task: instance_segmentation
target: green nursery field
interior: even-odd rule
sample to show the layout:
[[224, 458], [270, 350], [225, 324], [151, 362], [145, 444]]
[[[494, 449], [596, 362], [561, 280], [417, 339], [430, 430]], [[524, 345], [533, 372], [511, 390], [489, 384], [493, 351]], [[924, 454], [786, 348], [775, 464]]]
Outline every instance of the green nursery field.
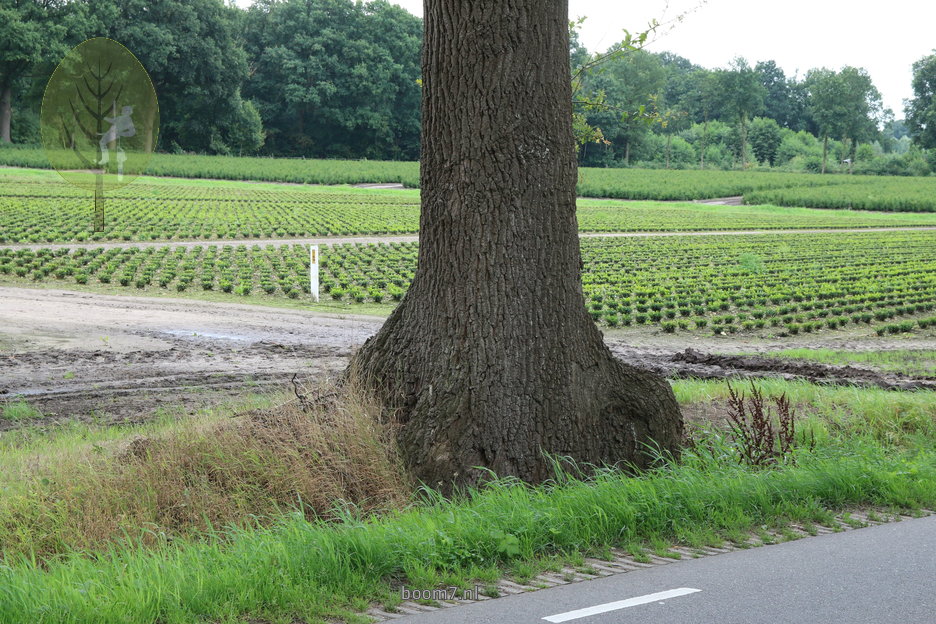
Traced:
[[936, 212], [936, 177], [922, 178], [872, 178], [863, 178], [856, 183], [843, 185], [786, 188], [774, 190], [761, 190], [745, 194], [744, 201], [750, 204], [767, 203], [782, 206], [807, 206], [817, 208], [915, 212]]
[[893, 212], [936, 212], [936, 177], [866, 176], [838, 174], [828, 175], [759, 171], [600, 169], [581, 168], [580, 172], [579, 193], [586, 196], [654, 200], [691, 200], [742, 195], [747, 204]]
[[[824, 386], [771, 378], [757, 382], [767, 398], [790, 397], [798, 415], [794, 451], [768, 468], [744, 464], [743, 445], [717, 420], [690, 420], [688, 445], [680, 460], [661, 457], [656, 468], [640, 476], [608, 469], [586, 479], [574, 467], [546, 486], [527, 487], [515, 480], [495, 481], [452, 502], [411, 486], [386, 442], [393, 434], [367, 400], [348, 395], [304, 413], [294, 396], [254, 398], [238, 407], [120, 428], [93, 422], [53, 424], [26, 402], [4, 404], [2, 417], [18, 422], [0, 441], [0, 622], [362, 622], [373, 605], [393, 612], [400, 603], [398, 582], [428, 587], [482, 583], [491, 596], [505, 575], [517, 582], [623, 548], [637, 560], [679, 555], [667, 549], [748, 544], [753, 531], [769, 542], [796, 536], [786, 526], [794, 522], [815, 534], [818, 525], [838, 526], [831, 513], [875, 506], [868, 519], [933, 507], [936, 478], [932, 393]], [[834, 231], [681, 237], [678, 231], [936, 226], [936, 213], [833, 210], [770, 206], [736, 206], [593, 200], [579, 201], [579, 226], [584, 232], [674, 232], [674, 236], [582, 237], [583, 285], [589, 314], [602, 326], [684, 334], [686, 340], [703, 333], [767, 336], [838, 332], [843, 337], [908, 334], [925, 342], [936, 335], [936, 230]], [[144, 179], [108, 197], [105, 232], [90, 232], [90, 198], [45, 171], [8, 170], [0, 179], [0, 284], [309, 307], [309, 246], [302, 244], [229, 244], [233, 239], [413, 233], [418, 229], [418, 190], [388, 191], [210, 180]], [[418, 251], [416, 242], [321, 245], [321, 296], [338, 311], [388, 314], [413, 279]], [[659, 197], [795, 192], [784, 184], [812, 185], [810, 197], [869, 184], [853, 178], [729, 172], [628, 172], [593, 178], [594, 188]], [[933, 350], [919, 349], [891, 353], [781, 352], [777, 355], [838, 363], [878, 363], [882, 369], [933, 375]], [[230, 158], [162, 157], [171, 166], [191, 165], [188, 176], [235, 177], [294, 174], [298, 164], [230, 164]], [[719, 413], [731, 388], [723, 381], [684, 380], [671, 382], [685, 413]], [[367, 182], [391, 173], [379, 163], [368, 163]], [[88, 242], [77, 249], [40, 247], [57, 242]], [[122, 241], [169, 241], [135, 247]], [[325, 181], [320, 170], [300, 181]], [[894, 185], [888, 200], [910, 190]], [[32, 243], [40, 248], [16, 248], [9, 243]]]
[[[61, 243], [110, 241], [209, 240], [416, 233], [419, 219], [419, 190], [373, 190], [342, 186], [319, 186], [157, 178], [144, 178], [107, 196], [105, 207], [105, 230], [97, 233], [90, 229], [92, 201], [88, 192], [64, 183], [54, 172], [34, 170], [10, 170], [0, 174], [0, 243]], [[903, 226], [936, 226], [936, 214], [859, 212], [844, 210], [828, 211], [776, 206], [718, 206], [694, 203], [632, 202], [580, 199], [578, 217], [582, 232], [660, 232], [771, 229], [848, 228]]]
[[[190, 178], [202, 178], [228, 180], [249, 180], [317, 184], [398, 183], [413, 187], [419, 186], [419, 168], [417, 162], [272, 158], [260, 158], [224, 156], [182, 155], [157, 153], [153, 155], [147, 170], [148, 175]], [[0, 148], [0, 164], [14, 167], [51, 168], [43, 150], [35, 148], [8, 148]]]
[[[637, 325], [657, 326], [667, 332], [704, 330], [725, 333], [766, 331], [793, 334], [872, 325], [881, 333], [898, 333], [931, 327], [936, 307], [936, 232], [811, 233], [742, 237], [662, 237], [582, 239], [584, 266], [583, 284], [589, 309], [596, 321], [611, 327]], [[228, 293], [249, 297], [298, 299], [307, 296], [309, 256], [307, 245], [204, 246], [174, 247], [13, 250], [0, 248], [0, 280], [6, 283], [121, 286], [131, 292]], [[399, 302], [414, 275], [418, 246], [415, 242], [371, 244], [341, 244], [321, 248], [321, 286], [324, 298], [350, 305]], [[893, 318], [904, 322], [887, 325]]]
[[594, 197], [607, 197], [627, 199], [688, 200], [738, 196], [758, 190], [847, 184], [854, 183], [855, 177], [780, 172], [703, 170], [663, 170], [620, 168], [579, 168], [579, 194]]
[[[579, 169], [578, 194], [585, 197], [643, 200], [695, 200], [744, 195], [747, 204], [773, 204], [821, 208], [848, 208], [890, 211], [935, 211], [936, 207], [933, 190], [936, 185], [936, 178], [796, 173], [772, 171], [676, 170], [583, 167]], [[318, 184], [399, 183], [412, 188], [419, 187], [419, 167], [417, 162], [301, 159], [155, 154], [147, 170], [150, 175], [196, 179], [241, 180]], [[41, 149], [0, 147], [0, 165], [49, 169], [48, 160]]]

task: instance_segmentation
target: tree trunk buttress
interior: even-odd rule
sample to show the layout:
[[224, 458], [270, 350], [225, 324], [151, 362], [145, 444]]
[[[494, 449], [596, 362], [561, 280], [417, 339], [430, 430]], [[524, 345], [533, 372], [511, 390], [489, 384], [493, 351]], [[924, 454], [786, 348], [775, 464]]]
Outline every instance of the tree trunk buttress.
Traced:
[[537, 483], [554, 476], [545, 452], [596, 464], [626, 462], [645, 465], [644, 444], [653, 440], [664, 449], [675, 451], [682, 435], [682, 419], [672, 391], [663, 378], [621, 363], [612, 356], [584, 306], [575, 202], [577, 173], [571, 119], [567, 2], [527, 0], [428, 0], [425, 7], [423, 70], [420, 245], [417, 272], [405, 297], [377, 334], [366, 342], [352, 360], [348, 371], [396, 413], [401, 424], [400, 443], [406, 463], [416, 478], [444, 491], [484, 480], [484, 468]]

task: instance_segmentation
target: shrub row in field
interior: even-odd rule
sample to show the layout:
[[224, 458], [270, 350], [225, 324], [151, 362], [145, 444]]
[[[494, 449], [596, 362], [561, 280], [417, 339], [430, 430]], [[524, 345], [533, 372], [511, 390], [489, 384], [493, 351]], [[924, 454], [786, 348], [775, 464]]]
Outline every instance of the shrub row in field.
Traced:
[[[261, 158], [226, 156], [180, 155], [159, 153], [154, 154], [145, 172], [150, 175], [189, 178], [202, 178], [232, 180], [250, 180], [319, 184], [397, 183], [412, 187], [419, 187], [419, 166], [418, 162], [284, 158]], [[49, 162], [43, 150], [23, 148], [1, 148], [0, 153], [0, 165], [39, 168], [50, 168]]]
[[[335, 187], [144, 179], [106, 196], [104, 232], [91, 231], [92, 199], [88, 192], [61, 182], [55, 173], [41, 172], [0, 177], [0, 243], [54, 243], [96, 241], [132, 241], [302, 237], [339, 235], [416, 233], [419, 221], [419, 194], [414, 191], [373, 191]], [[814, 228], [844, 228], [936, 225], [936, 214], [893, 214], [787, 208], [582, 200], [578, 212], [579, 227], [584, 232], [642, 232]]]
[[782, 206], [799, 206], [829, 209], [845, 209], [899, 212], [936, 212], [936, 177], [923, 178], [915, 177], [911, 178], [875, 177], [852, 184], [829, 186], [797, 187], [774, 190], [762, 190], [746, 193], [743, 200], [748, 204], [772, 204]]
[[912, 332], [917, 326], [921, 329], [925, 329], [931, 327], [936, 327], [936, 317], [930, 317], [928, 318], [918, 319], [915, 324], [913, 321], [905, 321], [895, 324], [891, 324], [878, 327], [876, 330], [877, 336], [882, 336], [886, 334], [894, 334]]
[[[882, 323], [895, 318], [916, 316], [932, 311], [936, 305], [936, 235], [930, 232], [767, 235], [746, 238], [724, 237], [613, 238], [583, 239], [583, 285], [587, 306], [596, 322], [612, 327], [654, 325], [667, 332], [707, 330], [719, 334], [763, 330], [793, 334]], [[58, 280], [83, 284], [104, 283], [139, 289], [163, 288], [179, 292], [213, 290], [244, 295], [298, 298], [309, 291], [307, 246], [261, 246], [170, 248], [13, 251], [0, 249], [0, 277], [41, 282]], [[325, 300], [349, 303], [400, 301], [414, 274], [417, 252], [416, 242], [372, 245], [338, 245], [322, 248], [320, 286]]]
[[620, 168], [580, 168], [579, 175], [578, 193], [583, 196], [629, 199], [689, 200], [739, 196], [755, 190], [849, 184], [855, 181], [856, 177], [777, 172], [703, 170], [655, 170]]
[[41, 183], [0, 183], [0, 243], [76, 242], [117, 240], [134, 241], [185, 239], [277, 238], [284, 237], [414, 233], [418, 228], [419, 198], [415, 192], [377, 192], [352, 189], [291, 186], [282, 187], [238, 185], [207, 186], [196, 184], [137, 183], [105, 198], [105, 230], [97, 233], [91, 229], [92, 202], [89, 194], [65, 184], [44, 179]]
[[655, 323], [667, 331], [710, 328], [717, 334], [772, 327], [792, 333], [842, 327], [849, 323], [869, 323], [927, 311], [936, 301], [936, 236], [928, 232], [911, 233], [760, 236], [738, 241], [733, 237], [645, 239], [632, 239], [623, 248], [618, 241], [602, 238], [582, 247], [587, 269], [582, 278], [592, 316], [610, 326]]
[[[690, 200], [745, 195], [747, 203], [834, 208], [853, 207], [857, 209], [931, 211], [932, 207], [932, 179], [885, 176], [826, 175], [764, 171], [680, 170], [660, 170], [605, 168], [579, 168], [578, 194], [583, 196], [651, 200]], [[350, 160], [327, 160], [155, 154], [146, 172], [151, 175], [230, 180], [249, 180], [322, 184], [399, 183], [412, 188], [419, 187], [419, 163], [413, 162]], [[0, 148], [0, 165], [48, 168], [48, 161], [41, 149]]]

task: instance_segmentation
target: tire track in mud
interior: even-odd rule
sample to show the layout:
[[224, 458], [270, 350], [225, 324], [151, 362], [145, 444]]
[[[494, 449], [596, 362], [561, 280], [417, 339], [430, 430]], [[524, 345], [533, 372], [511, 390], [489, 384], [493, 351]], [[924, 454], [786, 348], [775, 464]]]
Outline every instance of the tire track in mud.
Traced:
[[908, 377], [884, 373], [870, 368], [824, 364], [813, 362], [747, 355], [733, 355], [706, 353], [690, 348], [674, 353], [648, 353], [630, 348], [612, 346], [612, 352], [622, 360], [670, 378], [722, 379], [731, 378], [776, 378], [807, 381], [818, 384], [846, 385], [904, 391], [911, 390], [936, 390], [936, 378]]
[[[72, 418], [112, 422], [135, 422], [148, 419], [163, 406], [174, 406], [191, 413], [204, 406], [237, 399], [245, 395], [289, 388], [294, 373], [311, 382], [338, 375], [357, 347], [378, 330], [384, 319], [369, 317], [342, 317], [305, 311], [236, 304], [0, 287], [0, 402], [23, 398], [47, 415], [40, 422], [52, 422]], [[689, 338], [650, 333], [624, 335], [613, 333], [605, 338], [613, 353], [627, 363], [675, 378], [776, 377], [831, 384], [845, 384], [900, 390], [936, 390], [936, 379], [902, 377], [853, 366], [836, 366], [747, 355], [726, 355], [712, 352], [766, 351], [801, 346], [839, 346], [854, 349], [919, 348], [936, 349], [936, 339], [921, 336], [917, 343], [893, 345], [877, 338], [842, 335], [808, 343], [742, 337], [717, 340], [694, 336], [695, 349], [685, 349]], [[25, 424], [0, 419], [0, 431]]]

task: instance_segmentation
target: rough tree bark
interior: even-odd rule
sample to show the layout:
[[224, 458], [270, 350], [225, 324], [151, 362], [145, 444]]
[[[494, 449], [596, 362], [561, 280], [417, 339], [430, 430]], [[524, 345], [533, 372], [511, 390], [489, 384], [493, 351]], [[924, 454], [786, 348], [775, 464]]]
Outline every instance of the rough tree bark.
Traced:
[[536, 483], [554, 476], [543, 452], [570, 456], [582, 462], [647, 464], [644, 444], [652, 440], [665, 449], [677, 448], [683, 423], [673, 394], [665, 379], [622, 363], [612, 356], [584, 306], [575, 204], [577, 172], [572, 131], [567, 2], [532, 0], [426, 0], [424, 29], [421, 176], [422, 198], [418, 268], [409, 291], [378, 333], [355, 354], [348, 372], [371, 389], [399, 417], [401, 450], [414, 476], [446, 492], [454, 485], [476, 485], [485, 475], [477, 466]]

